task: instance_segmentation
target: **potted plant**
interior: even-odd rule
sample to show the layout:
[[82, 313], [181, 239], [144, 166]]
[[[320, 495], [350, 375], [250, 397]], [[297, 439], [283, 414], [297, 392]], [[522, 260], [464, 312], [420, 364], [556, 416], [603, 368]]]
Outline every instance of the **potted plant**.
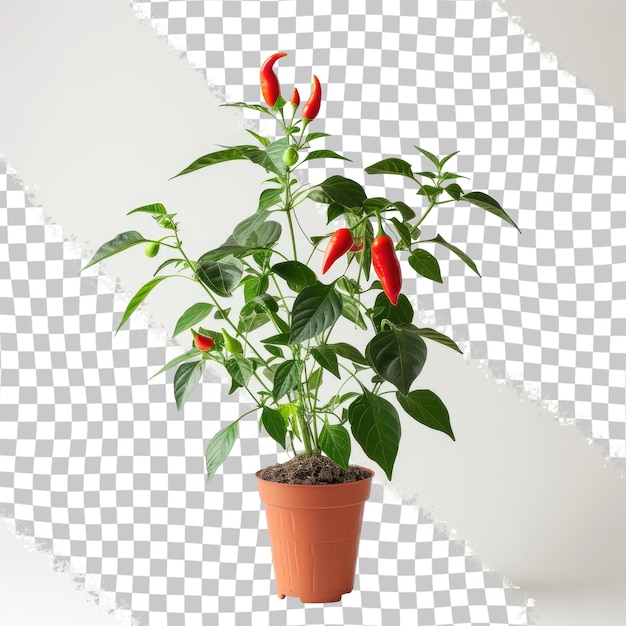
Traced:
[[[123, 232], [100, 247], [84, 269], [138, 244], [144, 245], [147, 257], [169, 252], [147, 283], [131, 299], [118, 326], [119, 330], [157, 284], [182, 272], [202, 289], [204, 298], [183, 311], [172, 334], [191, 333], [191, 348], [159, 369], [156, 375], [175, 367], [174, 394], [179, 410], [201, 379], [207, 362], [215, 363], [231, 380], [230, 392], [245, 388], [256, 408], [216, 433], [206, 449], [206, 471], [209, 480], [228, 456], [238, 435], [238, 421], [258, 411], [261, 426], [280, 446], [293, 453], [292, 460], [257, 472], [260, 494], [266, 508], [279, 596], [295, 595], [305, 602], [333, 602], [352, 590], [364, 502], [369, 496], [373, 470], [350, 465], [351, 441], [349, 431], [368, 457], [391, 478], [401, 436], [398, 408], [387, 398], [392, 392], [399, 407], [418, 422], [454, 438], [448, 411], [440, 398], [430, 390], [413, 388], [427, 358], [427, 341], [435, 341], [461, 353], [454, 340], [435, 330], [414, 325], [414, 308], [402, 291], [401, 254], [417, 274], [442, 283], [439, 262], [429, 250], [442, 245], [457, 255], [479, 276], [477, 266], [465, 253], [439, 235], [424, 240], [420, 227], [435, 207], [451, 202], [468, 201], [517, 227], [495, 199], [482, 192], [465, 192], [456, 181], [464, 177], [445, 168], [456, 152], [440, 158], [420, 147], [415, 147], [430, 163], [429, 171], [417, 171], [405, 160], [389, 157], [364, 169], [369, 174], [399, 174], [415, 187], [422, 208], [416, 210], [400, 200], [367, 196], [362, 184], [342, 176], [332, 176], [318, 184], [300, 184], [293, 174], [311, 159], [346, 159], [332, 150], [310, 148], [311, 143], [329, 135], [308, 130], [320, 111], [323, 90], [315, 75], [311, 95], [301, 109], [297, 88], [288, 102], [283, 98], [273, 64], [286, 53], [271, 54], [259, 71], [264, 104], [237, 103], [224, 105], [251, 108], [273, 118], [284, 135], [274, 141], [248, 129], [255, 143], [224, 148], [195, 160], [176, 177], [231, 160], [247, 160], [260, 166], [270, 175], [253, 212], [217, 247], [192, 260], [183, 248], [176, 215], [157, 202], [128, 212], [149, 214], [164, 233], [152, 240], [135, 231]], [[327, 205], [328, 224], [341, 219], [345, 225], [320, 234], [303, 233], [305, 245], [296, 244], [297, 211], [306, 198]], [[364, 352], [355, 347], [347, 332], [357, 328], [369, 337]], [[343, 322], [352, 328], [337, 337], [337, 329]], [[332, 280], [324, 275], [332, 268]]]

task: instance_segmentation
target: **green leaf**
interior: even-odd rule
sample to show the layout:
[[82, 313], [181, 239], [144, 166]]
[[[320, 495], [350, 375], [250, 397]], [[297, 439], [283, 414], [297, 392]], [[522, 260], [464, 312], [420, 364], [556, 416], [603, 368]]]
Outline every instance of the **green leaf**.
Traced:
[[269, 285], [269, 280], [267, 276], [254, 276], [250, 275], [243, 278], [240, 284], [244, 286], [244, 300], [247, 302], [267, 292]]
[[347, 209], [342, 205], [336, 202], [331, 202], [327, 209], [327, 225], [333, 221], [346, 213]]
[[132, 314], [145, 299], [156, 285], [166, 279], [172, 276], [167, 275], [165, 276], [160, 276], [152, 279], [140, 288], [130, 301], [125, 310], [121, 320], [116, 330], [116, 334]]
[[449, 154], [442, 159], [439, 164], [439, 168], [442, 169], [445, 164], [445, 163], [457, 154], [460, 152], [458, 150], [454, 152], [450, 154]]
[[317, 282], [314, 286], [305, 288], [295, 299], [292, 310], [291, 331], [289, 343], [300, 343], [314, 337], [331, 326], [339, 317], [342, 311], [342, 300], [331, 285], [325, 285]]
[[415, 211], [409, 207], [405, 202], [397, 201], [392, 204], [400, 213], [402, 217], [405, 222], [412, 220], [416, 217]]
[[413, 180], [416, 180], [413, 174], [411, 165], [407, 162], [401, 159], [395, 158], [387, 158], [365, 168], [366, 173], [371, 174], [383, 174], [402, 175]]
[[277, 205], [281, 201], [282, 195], [282, 188], [270, 188], [262, 191], [260, 195], [257, 211], [261, 212], [265, 211], [273, 206]]
[[478, 206], [491, 213], [499, 217], [517, 229], [521, 234], [521, 231], [516, 224], [502, 208], [496, 200], [483, 192], [471, 192], [461, 196], [460, 200], [464, 200], [474, 205]]
[[380, 332], [370, 341], [366, 348], [366, 356], [373, 368], [378, 374], [398, 388], [404, 395], [408, 394], [411, 385], [420, 373], [426, 361], [427, 353], [427, 348], [425, 343], [419, 335], [401, 327], [394, 327], [393, 329]]
[[453, 340], [444, 334], [429, 328], [417, 328], [411, 325], [410, 330], [423, 337], [438, 342], [462, 354], [463, 352]]
[[398, 414], [394, 406], [386, 400], [365, 390], [363, 395], [352, 402], [348, 409], [348, 417], [354, 437], [361, 446], [368, 457], [376, 462], [383, 470], [390, 481], [391, 478], [401, 435], [401, 426]]
[[442, 245], [447, 248], [455, 254], [471, 269], [479, 276], [481, 276], [473, 260], [465, 253], [455, 246], [447, 242], [444, 238], [439, 235], [437, 235], [434, 239], [426, 240], [420, 243], [433, 242]]
[[424, 149], [421, 148], [415, 145], [414, 147], [422, 154], [425, 156], [440, 170], [441, 165], [439, 159], [433, 154]]
[[307, 382], [309, 392], [316, 393], [321, 384], [323, 379], [323, 370], [321, 367], [314, 370], [309, 376]]
[[232, 237], [233, 241], [232, 243], [235, 244], [248, 247], [251, 236], [256, 232], [267, 219], [269, 214], [265, 211], [260, 213], [256, 213], [240, 222], [234, 229]]
[[249, 129], [246, 129], [246, 131], [259, 141], [264, 147], [266, 147], [270, 144], [270, 140], [268, 138], [264, 137]]
[[326, 204], [331, 204], [332, 200], [329, 196], [320, 189], [314, 188], [306, 196], [315, 202]]
[[270, 316], [264, 312], [256, 312], [248, 315], [241, 315], [238, 324], [238, 331], [245, 333], [251, 332], [261, 327], [270, 322]]
[[447, 193], [453, 198], [458, 201], [460, 199], [463, 192], [462, 188], [457, 183], [452, 183], [444, 188]]
[[250, 235], [245, 245], [261, 248], [270, 246], [276, 243], [280, 237], [282, 230], [280, 223], [273, 221], [267, 221], [259, 226], [257, 230]]
[[307, 265], [297, 261], [287, 261], [272, 265], [271, 270], [290, 284], [302, 287], [309, 287], [314, 285], [317, 281], [317, 277], [314, 271], [310, 269]]
[[127, 215], [139, 212], [143, 212], [155, 215], [166, 215], [167, 212], [163, 204], [159, 203], [153, 203], [155, 204], [146, 205], [132, 210], [127, 213]]
[[311, 141], [316, 139], [331, 136], [327, 133], [321, 132], [314, 132], [308, 134], [305, 140], [305, 143], [309, 143]]
[[444, 182], [444, 181], [456, 178], [460, 178], [467, 179], [469, 178], [466, 176], [461, 175], [457, 173], [450, 172], [446, 172], [440, 176], [440, 182]]
[[232, 147], [205, 155], [196, 160], [172, 178], [180, 176], [214, 164], [235, 160], [240, 160], [245, 158], [239, 147]]
[[149, 380], [171, 368], [179, 364], [184, 362], [193, 357], [199, 356], [203, 353], [195, 347], [190, 350], [172, 359], [158, 371], [153, 375], [149, 379]]
[[429, 390], [416, 390], [404, 396], [398, 392], [396, 394], [397, 400], [402, 407], [409, 415], [422, 424], [428, 427], [445, 433], [455, 442], [455, 438], [451, 426], [448, 411], [441, 399], [433, 392]]
[[294, 360], [287, 360], [280, 364], [275, 371], [273, 389], [272, 394], [275, 401], [277, 402], [290, 391], [296, 388], [300, 382], [300, 371], [298, 363]]
[[319, 444], [322, 451], [334, 462], [347, 470], [349, 467], [349, 462], [351, 451], [351, 442], [349, 434], [346, 428], [342, 424], [332, 425], [325, 423], [319, 435]]
[[336, 175], [327, 179], [319, 185], [326, 194], [334, 201], [348, 208], [355, 207], [361, 207], [366, 198], [365, 192], [362, 186], [356, 182], [342, 176]]
[[290, 341], [289, 333], [282, 333], [270, 337], [261, 341], [261, 343], [275, 345], [289, 345]]
[[178, 368], [175, 374], [174, 381], [174, 393], [177, 407], [180, 411], [186, 401], [201, 379], [206, 363], [205, 359], [200, 361], [186, 362], [182, 363]]
[[280, 411], [266, 406], [262, 408], [261, 423], [268, 434], [278, 443], [284, 448], [286, 447], [287, 420]]
[[338, 378], [340, 378], [339, 367], [336, 354], [330, 346], [321, 344], [323, 345], [311, 348], [311, 353], [313, 357], [322, 367], [326, 369]]
[[283, 156], [289, 145], [289, 141], [288, 137], [283, 137], [271, 143], [266, 149], [267, 154], [275, 167], [275, 171], [282, 174], [286, 173], [287, 167], [283, 160]]
[[250, 146], [240, 147], [240, 150], [243, 157], [254, 163], [259, 165], [268, 171], [278, 175], [279, 177], [283, 176], [286, 170], [286, 167], [282, 161], [282, 153], [280, 163], [277, 164], [272, 158], [268, 152], [270, 150], [271, 144], [265, 151], [255, 146]]
[[416, 177], [417, 176], [421, 176], [429, 178], [434, 181], [437, 177], [437, 174], [433, 172], [427, 171], [421, 171], [419, 172], [415, 172]]
[[384, 293], [379, 293], [375, 302], [372, 318], [376, 330], [380, 333], [382, 321], [386, 319], [394, 324], [399, 325], [408, 324], [412, 322], [414, 314], [414, 310], [412, 305], [405, 294], [400, 293], [396, 307], [392, 304]]
[[138, 231], [128, 231], [119, 234], [111, 240], [102, 245], [96, 252], [87, 264], [81, 270], [81, 272], [102, 260], [138, 244], [148, 242]]
[[225, 367], [232, 379], [232, 385], [229, 393], [233, 393], [237, 388], [246, 386], [250, 380], [254, 372], [254, 367], [250, 360], [240, 354], [236, 354], [226, 361]]
[[228, 426], [222, 429], [212, 438], [207, 447], [206, 452], [206, 460], [207, 480], [210, 481], [213, 477], [218, 469], [227, 458], [231, 451], [238, 435], [238, 420]]
[[212, 291], [223, 297], [228, 297], [232, 295], [233, 291], [239, 283], [243, 274], [243, 264], [233, 257], [226, 257], [225, 259], [217, 260], [198, 260], [197, 275], [201, 282], [207, 286]]
[[332, 349], [337, 355], [350, 360], [353, 362], [363, 365], [368, 365], [368, 361], [356, 347], [346, 343], [341, 342], [333, 344], [327, 344], [326, 347]]
[[282, 359], [284, 358], [284, 354], [282, 350], [277, 346], [271, 345], [264, 345], [265, 349], [273, 356]]
[[200, 322], [208, 316], [214, 307], [214, 305], [207, 303], [200, 302], [193, 305], [186, 310], [177, 321], [174, 332], [172, 336], [173, 337], [190, 328]]
[[155, 276], [162, 270], [172, 264], [174, 264], [177, 266], [181, 264], [187, 265], [186, 261], [184, 259], [180, 259], [170, 258], [172, 259], [168, 259], [161, 264], [154, 273], [153, 275]]
[[359, 301], [344, 294], [340, 294], [342, 305], [341, 315], [364, 330], [367, 330], [367, 325], [361, 313]]
[[315, 159], [326, 158], [333, 158], [351, 161], [351, 160], [343, 156], [342, 156], [331, 150], [312, 150], [303, 161], [307, 161]]
[[428, 185], [423, 185], [417, 193], [421, 195], [429, 196], [429, 199], [434, 199], [443, 192], [443, 188], [438, 186]]
[[443, 283], [439, 264], [436, 258], [426, 250], [418, 249], [413, 250], [409, 258], [409, 263], [414, 270], [419, 274], [436, 282]]
[[411, 234], [408, 226], [394, 217], [391, 220], [394, 225], [396, 230], [406, 247], [410, 249], [412, 241], [411, 240]]
[[233, 103], [224, 103], [219, 106], [247, 108], [265, 113], [269, 113], [270, 109], [263, 105], [253, 104], [249, 104], [245, 102], [237, 102]]

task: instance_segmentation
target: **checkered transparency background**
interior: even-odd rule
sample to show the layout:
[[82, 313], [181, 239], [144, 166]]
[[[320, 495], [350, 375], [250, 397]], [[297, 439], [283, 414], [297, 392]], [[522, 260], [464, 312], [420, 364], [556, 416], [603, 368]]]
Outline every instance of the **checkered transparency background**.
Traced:
[[[310, 183], [338, 172], [364, 181], [362, 167], [387, 156], [400, 155], [424, 169], [413, 143], [439, 154], [460, 150], [453, 167], [470, 178], [465, 189], [488, 190], [521, 226], [522, 234], [478, 208], [461, 205], [438, 210], [438, 230], [423, 229], [460, 245], [477, 261], [483, 278], [473, 276], [462, 262], [436, 249], [447, 282], [440, 286], [423, 279], [405, 278], [405, 291], [417, 296], [420, 310], [434, 315], [437, 326], [468, 346], [469, 358], [485, 361], [494, 374], [554, 409], [555, 417], [574, 420], [613, 462], [624, 468], [626, 289], [626, 212], [619, 210], [626, 196], [626, 126], [563, 73], [488, 2], [463, 0], [423, 3], [407, 2], [331, 2], [257, 1], [134, 2], [133, 9], [184, 54], [229, 101], [259, 101], [258, 66], [267, 54], [280, 49], [290, 52], [277, 70], [286, 91], [295, 83], [306, 98], [313, 68], [325, 87], [321, 129], [334, 135], [324, 145], [350, 156], [353, 163], [311, 162]], [[356, 590], [337, 607], [304, 607], [292, 599], [280, 603], [271, 580], [271, 556], [252, 472], [277, 460], [274, 442], [258, 434], [255, 422], [241, 422], [241, 437], [222, 472], [207, 486], [202, 461], [205, 444], [217, 430], [247, 410], [219, 381], [206, 378], [181, 415], [175, 410], [170, 379], [145, 380], [179, 350], [139, 315], [114, 340], [112, 336], [129, 297], [97, 270], [79, 276], [81, 254], [34, 204], [0, 160], [0, 504], [19, 532], [30, 534], [97, 597], [111, 596], [120, 616], [146, 624], [211, 624], [219, 612], [221, 624], [416, 624], [532, 624], [526, 598], [470, 555], [468, 547], [425, 518], [419, 509], [376, 486], [366, 512]], [[368, 194], [403, 199], [415, 207], [415, 196], [400, 177], [367, 177]], [[275, 129], [246, 111], [250, 123], [272, 134]]]

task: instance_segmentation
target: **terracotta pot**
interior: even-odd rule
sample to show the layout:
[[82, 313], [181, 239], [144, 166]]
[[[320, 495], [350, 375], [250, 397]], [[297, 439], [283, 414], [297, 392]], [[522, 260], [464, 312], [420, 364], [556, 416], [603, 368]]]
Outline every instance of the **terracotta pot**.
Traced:
[[278, 595], [282, 599], [286, 596], [297, 596], [304, 603], [336, 602], [353, 589], [364, 505], [370, 494], [373, 471], [368, 469], [371, 475], [366, 479], [354, 482], [330, 485], [300, 485], [270, 482], [257, 477], [260, 496], [265, 505]]

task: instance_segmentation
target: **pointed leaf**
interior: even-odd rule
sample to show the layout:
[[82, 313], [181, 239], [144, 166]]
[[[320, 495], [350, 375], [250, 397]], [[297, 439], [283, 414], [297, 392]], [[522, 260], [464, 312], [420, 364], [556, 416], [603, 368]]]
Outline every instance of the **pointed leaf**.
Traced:
[[266, 147], [270, 144], [270, 140], [268, 138], [264, 137], [249, 129], [246, 129], [246, 131], [259, 141], [264, 147]]
[[398, 158], [387, 158], [365, 168], [366, 173], [371, 174], [393, 174], [402, 175], [413, 180], [415, 180], [412, 170], [412, 166], [407, 162]]
[[337, 357], [333, 349], [326, 345], [319, 345], [321, 346], [311, 348], [311, 353], [313, 357], [322, 367], [326, 369], [338, 378], [340, 378], [339, 367]]
[[278, 443], [284, 448], [286, 447], [287, 420], [280, 411], [266, 406], [262, 408], [261, 423], [268, 434]]
[[190, 350], [172, 359], [158, 371], [153, 375], [149, 379], [149, 380], [171, 368], [190, 359], [190, 358], [199, 356], [203, 353], [195, 347]]
[[292, 313], [290, 343], [300, 343], [314, 337], [331, 326], [339, 317], [342, 311], [342, 302], [340, 297], [331, 285], [325, 285], [320, 282], [310, 287], [305, 288], [296, 298], [293, 305]]
[[240, 354], [236, 354], [227, 360], [225, 366], [227, 371], [231, 377], [232, 383], [230, 393], [233, 393], [237, 388], [246, 386], [253, 374], [255, 369], [251, 361]]
[[329, 196], [320, 189], [314, 188], [306, 196], [315, 202], [325, 204], [329, 204], [333, 201]]
[[448, 411], [441, 399], [433, 392], [429, 390], [416, 390], [405, 396], [398, 392], [396, 394], [397, 400], [402, 407], [409, 415], [422, 424], [430, 428], [443, 432], [449, 436], [455, 442], [455, 438], [452, 430]]
[[270, 269], [290, 284], [302, 287], [309, 287], [313, 285], [317, 282], [317, 277], [314, 271], [310, 269], [307, 265], [297, 261], [288, 261], [275, 264]]
[[87, 264], [81, 270], [81, 272], [91, 266], [111, 256], [138, 244], [148, 242], [138, 231], [128, 231], [119, 234], [111, 240], [102, 245], [96, 252]]
[[128, 216], [134, 213], [141, 212], [149, 213], [155, 215], [166, 215], [167, 212], [163, 204], [159, 203], [153, 203], [155, 204], [146, 205], [132, 210], [127, 213]]
[[206, 318], [214, 308], [214, 305], [207, 303], [200, 302], [191, 306], [182, 314], [177, 323], [172, 337], [174, 337], [186, 330], [197, 324]]
[[212, 438], [207, 447], [206, 454], [206, 460], [207, 480], [210, 481], [213, 477], [218, 469], [227, 458], [231, 451], [238, 435], [238, 422], [236, 421], [222, 429]]
[[350, 360], [351, 361], [363, 365], [368, 365], [368, 361], [356, 347], [346, 343], [341, 342], [333, 344], [327, 344], [326, 346], [334, 351], [337, 355]]
[[195, 388], [200, 380], [206, 364], [206, 360], [198, 360], [200, 361], [186, 362], [181, 364], [176, 371], [174, 379], [174, 392], [176, 403], [178, 410], [182, 408], [189, 396]]
[[404, 395], [408, 394], [411, 385], [420, 373], [426, 361], [427, 353], [426, 345], [422, 338], [417, 334], [401, 327], [395, 327], [390, 330], [383, 331], [375, 336], [366, 347], [366, 356], [373, 368], [378, 374], [398, 388]]
[[449, 195], [456, 200], [460, 200], [461, 196], [463, 192], [462, 188], [457, 183], [452, 183], [444, 188]]
[[235, 160], [240, 160], [245, 158], [241, 151], [237, 146], [205, 155], [196, 160], [172, 178], [180, 176], [214, 164]]
[[440, 169], [441, 165], [439, 159], [433, 154], [424, 149], [421, 148], [417, 146], [414, 146], [419, 152], [425, 156], [433, 163], [434, 163], [437, 168]]
[[293, 360], [287, 360], [280, 364], [275, 371], [273, 389], [272, 394], [275, 401], [277, 402], [290, 391], [296, 388], [300, 382], [300, 370], [297, 362]]
[[331, 136], [327, 133], [321, 132], [314, 132], [308, 134], [305, 140], [305, 143], [309, 143], [309, 142], [318, 138], [321, 138]]
[[312, 150], [303, 161], [307, 161], [315, 159], [326, 158], [332, 158], [345, 160], [350, 161], [347, 157], [342, 156], [331, 150]]
[[351, 442], [349, 434], [346, 428], [342, 424], [330, 425], [326, 423], [321, 430], [319, 437], [319, 445], [323, 452], [334, 462], [347, 470], [349, 467], [349, 463], [351, 451]]
[[266, 149], [267, 154], [274, 165], [276, 173], [284, 174], [287, 170], [287, 167], [283, 159], [284, 154], [289, 145], [289, 140], [287, 137], [283, 137], [271, 143]]
[[373, 315], [372, 315], [374, 326], [380, 333], [382, 322], [386, 319], [397, 325], [407, 324], [412, 322], [414, 314], [414, 310], [412, 305], [405, 294], [400, 293], [396, 307], [392, 304], [384, 293], [379, 293], [375, 302]]
[[462, 354], [463, 352], [453, 340], [444, 334], [429, 328], [417, 328], [412, 325], [406, 328], [421, 336], [442, 344]]
[[348, 408], [348, 417], [354, 437], [361, 446], [368, 457], [376, 462], [383, 470], [390, 481], [397, 453], [401, 434], [401, 426], [398, 414], [394, 406], [386, 400], [365, 390], [364, 395], [358, 397]]
[[359, 301], [344, 294], [340, 294], [342, 305], [342, 316], [357, 325], [362, 329], [367, 330], [367, 325], [361, 313]]
[[444, 166], [446, 162], [456, 155], [459, 151], [458, 150], [446, 156], [440, 161], [439, 166], [440, 169]]
[[133, 313], [145, 299], [156, 285], [157, 285], [164, 280], [171, 277], [169, 274], [165, 276], [160, 276], [152, 279], [140, 288], [130, 301], [125, 310], [121, 320], [116, 330], [116, 334]]
[[442, 283], [441, 271], [438, 261], [432, 254], [420, 248], [413, 250], [409, 258], [409, 263], [414, 270], [419, 274], [436, 282]]
[[282, 196], [282, 188], [270, 188], [262, 191], [259, 200], [257, 211], [262, 212], [280, 203]]
[[227, 257], [220, 260], [201, 260], [198, 262], [197, 273], [198, 278], [210, 289], [219, 295], [225, 297], [231, 296], [234, 289], [238, 286], [243, 274], [243, 264], [233, 257]]
[[336, 175], [327, 179], [319, 185], [326, 194], [334, 201], [348, 208], [357, 207], [361, 207], [366, 198], [365, 192], [362, 186], [356, 182], [342, 176]]
[[447, 248], [455, 254], [479, 276], [481, 276], [474, 261], [465, 253], [455, 246], [449, 243], [441, 236], [437, 235], [434, 239], [426, 240], [420, 243], [430, 242], [434, 242], [442, 245]]
[[478, 206], [491, 213], [499, 217], [517, 229], [521, 234], [521, 231], [516, 224], [502, 208], [496, 200], [483, 192], [471, 192], [464, 195], [459, 199], [467, 201], [474, 205]]

